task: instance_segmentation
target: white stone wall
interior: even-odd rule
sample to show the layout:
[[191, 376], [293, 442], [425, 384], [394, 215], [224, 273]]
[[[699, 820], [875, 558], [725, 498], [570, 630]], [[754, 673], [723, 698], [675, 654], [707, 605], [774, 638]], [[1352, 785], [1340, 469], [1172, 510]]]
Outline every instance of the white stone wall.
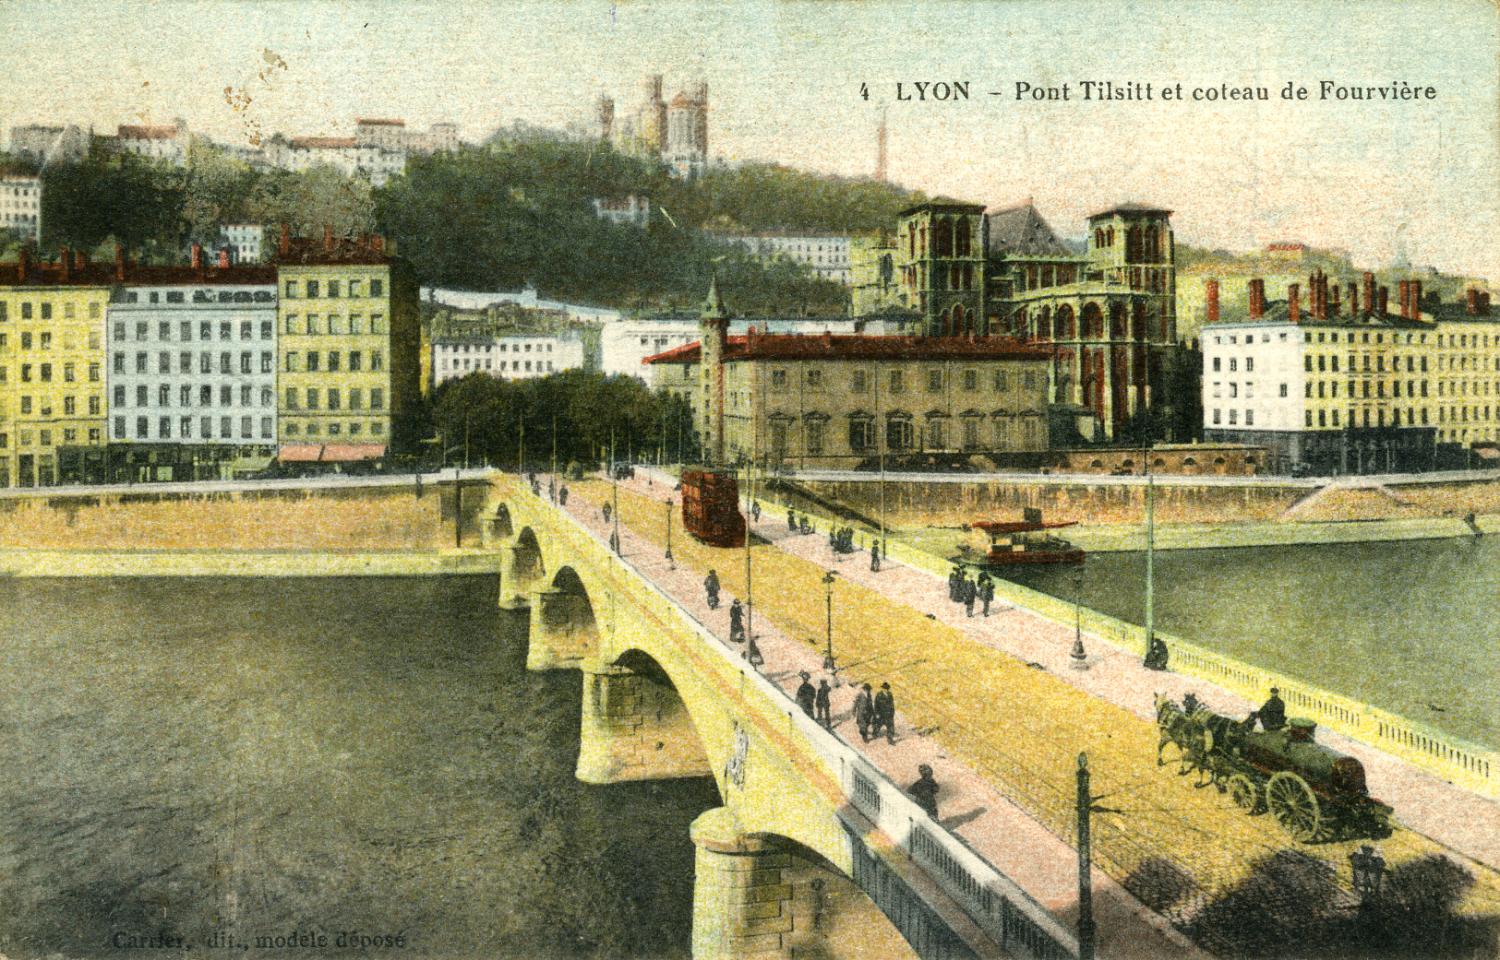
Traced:
[[1304, 429], [1304, 382], [1302, 329], [1290, 323], [1250, 324], [1220, 324], [1205, 326], [1201, 336], [1203, 360], [1202, 403], [1205, 429], [1294, 431]]

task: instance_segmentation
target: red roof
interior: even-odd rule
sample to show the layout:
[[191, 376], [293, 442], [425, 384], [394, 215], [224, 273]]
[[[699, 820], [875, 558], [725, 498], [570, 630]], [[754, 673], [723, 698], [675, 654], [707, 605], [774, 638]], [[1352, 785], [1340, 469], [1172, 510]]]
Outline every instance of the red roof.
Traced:
[[369, 443], [357, 444], [287, 444], [280, 447], [277, 458], [282, 463], [300, 462], [304, 463], [319, 462], [329, 463], [338, 462], [354, 462], [378, 459], [386, 454], [386, 446], [382, 444]]
[[277, 459], [282, 463], [295, 462], [317, 462], [323, 449], [320, 444], [290, 444], [281, 446], [278, 452]]
[[356, 118], [356, 125], [373, 126], [389, 126], [404, 127], [405, 123], [404, 119], [373, 118]]
[[[725, 362], [761, 359], [802, 360], [826, 359], [831, 360], [997, 360], [1001, 359], [1040, 360], [1051, 356], [1046, 351], [1011, 338], [991, 337], [984, 338], [844, 335], [780, 335], [734, 336], [726, 338]], [[694, 363], [700, 360], [701, 342], [693, 342], [643, 359], [643, 363]]]

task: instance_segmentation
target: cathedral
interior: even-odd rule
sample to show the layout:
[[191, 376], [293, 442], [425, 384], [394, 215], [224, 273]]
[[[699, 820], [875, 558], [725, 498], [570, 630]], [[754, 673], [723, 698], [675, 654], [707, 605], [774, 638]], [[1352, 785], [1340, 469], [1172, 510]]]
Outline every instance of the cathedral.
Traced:
[[617, 115], [614, 99], [602, 93], [597, 102], [596, 117], [599, 138], [627, 155], [657, 159], [666, 164], [676, 177], [691, 179], [703, 174], [707, 166], [708, 146], [707, 120], [708, 106], [707, 83], [696, 82], [682, 89], [669, 101], [663, 99], [663, 75], [651, 74], [643, 78], [638, 105], [632, 113]]

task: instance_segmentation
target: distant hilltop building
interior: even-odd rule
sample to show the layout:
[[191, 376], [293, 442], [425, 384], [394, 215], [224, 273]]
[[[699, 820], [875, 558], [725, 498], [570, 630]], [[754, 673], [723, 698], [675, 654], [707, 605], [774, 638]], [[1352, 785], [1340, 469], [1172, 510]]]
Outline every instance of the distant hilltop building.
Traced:
[[627, 155], [656, 159], [666, 163], [675, 176], [686, 179], [697, 177], [706, 170], [708, 151], [708, 88], [705, 82], [696, 82], [682, 89], [669, 102], [663, 99], [663, 77], [659, 74], [649, 74], [642, 81], [640, 102], [630, 115], [617, 115], [613, 98], [601, 93], [596, 105], [596, 118], [599, 138]]
[[744, 247], [762, 261], [788, 260], [805, 265], [818, 277], [848, 286], [851, 282], [850, 249], [851, 237], [847, 235], [827, 234], [791, 231], [767, 231], [752, 233], [710, 232], [714, 239]]
[[622, 198], [595, 198], [592, 202], [596, 217], [612, 223], [643, 228], [649, 226], [651, 214], [651, 204], [647, 197], [632, 194]]
[[115, 136], [101, 138], [106, 149], [166, 162], [179, 167], [185, 166], [191, 141], [191, 135], [185, 120], [179, 117], [171, 125], [119, 125]]
[[18, 158], [35, 162], [41, 165], [53, 162], [63, 162], [80, 160], [86, 156], [89, 150], [91, 139], [90, 133], [77, 125], [53, 126], [31, 124], [12, 127], [10, 131], [9, 152]]
[[1266, 244], [1265, 251], [1267, 256], [1279, 259], [1300, 260], [1305, 259], [1308, 253], [1308, 245], [1298, 242], [1274, 242]]
[[39, 243], [41, 238], [42, 184], [40, 177], [14, 174], [8, 175], [0, 174], [0, 230], [8, 230], [14, 233], [17, 237]]

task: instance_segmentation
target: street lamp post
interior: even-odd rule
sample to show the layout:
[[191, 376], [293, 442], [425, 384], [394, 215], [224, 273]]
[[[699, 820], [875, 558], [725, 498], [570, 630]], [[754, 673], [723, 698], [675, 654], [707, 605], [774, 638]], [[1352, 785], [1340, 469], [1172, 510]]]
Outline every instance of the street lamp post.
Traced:
[[673, 505], [671, 498], [668, 498], [665, 503], [666, 511], [666, 541], [665, 558], [668, 562], [670, 568], [675, 570], [675, 564], [672, 549], [672, 527]]
[[826, 629], [825, 639], [826, 643], [823, 667], [833, 676], [833, 686], [841, 686], [837, 671], [837, 667], [832, 645], [832, 609], [833, 585], [836, 579], [836, 572], [829, 570], [822, 579], [825, 589]]
[[1082, 670], [1088, 669], [1087, 655], [1081, 637], [1081, 591], [1083, 576], [1083, 569], [1080, 565], [1073, 573], [1073, 580], [1075, 603], [1075, 638], [1070, 655], [1070, 664], [1073, 669]]
[[1090, 834], [1090, 815], [1093, 809], [1093, 800], [1090, 790], [1090, 776], [1087, 753], [1080, 753], [1077, 758], [1076, 795], [1078, 878], [1078, 898], [1079, 914], [1077, 935], [1079, 951], [1079, 960], [1093, 960], [1095, 953], [1095, 925], [1092, 909]]
[[615, 464], [616, 451], [614, 430], [612, 428], [610, 443], [610, 458], [609, 469], [612, 485], [612, 513], [613, 529], [611, 537], [612, 546], [616, 554], [620, 553], [621, 547], [619, 533], [618, 474]]

